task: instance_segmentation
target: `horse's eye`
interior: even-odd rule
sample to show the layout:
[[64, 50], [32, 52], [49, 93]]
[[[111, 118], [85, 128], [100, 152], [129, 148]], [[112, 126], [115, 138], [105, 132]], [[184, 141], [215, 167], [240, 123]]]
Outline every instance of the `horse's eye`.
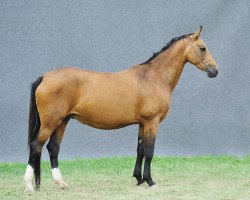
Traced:
[[200, 47], [200, 49], [202, 52], [206, 51], [206, 47]]

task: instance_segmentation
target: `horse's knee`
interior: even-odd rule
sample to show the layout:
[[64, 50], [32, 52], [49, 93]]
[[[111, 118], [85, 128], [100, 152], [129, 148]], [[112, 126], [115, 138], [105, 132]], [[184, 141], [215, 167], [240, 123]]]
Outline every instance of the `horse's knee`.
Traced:
[[146, 159], [150, 161], [152, 160], [154, 153], [154, 144], [152, 145], [145, 145], [144, 149], [144, 153], [143, 151], [145, 158]]
[[137, 149], [137, 155], [139, 155], [143, 154], [144, 148], [143, 143], [142, 145], [142, 141], [141, 139], [141, 143], [138, 144]]

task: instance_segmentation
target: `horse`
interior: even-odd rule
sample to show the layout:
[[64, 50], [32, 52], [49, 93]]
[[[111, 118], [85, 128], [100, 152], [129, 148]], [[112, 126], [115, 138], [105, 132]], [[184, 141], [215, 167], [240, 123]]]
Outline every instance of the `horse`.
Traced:
[[[41, 152], [44, 145], [48, 139], [47, 147], [49, 154], [54, 182], [62, 188], [66, 188], [67, 184], [63, 180], [58, 164], [58, 156], [60, 148], [60, 144], [64, 135], [65, 128], [70, 119], [75, 119], [84, 124], [95, 128], [108, 130], [121, 128], [134, 124], [139, 124], [137, 151], [137, 155], [133, 175], [137, 181], [137, 186], [146, 182], [149, 187], [156, 186], [151, 176], [151, 163], [154, 153], [154, 145], [159, 125], [166, 117], [169, 111], [172, 93], [179, 79], [185, 64], [189, 62], [206, 73], [209, 78], [217, 77], [218, 71], [217, 64], [208, 50], [200, 35], [202, 29], [202, 25], [193, 33], [174, 38], [158, 52], [153, 54], [146, 62], [135, 65], [123, 71], [111, 73], [86, 70], [74, 67], [66, 67], [47, 72], [36, 80], [31, 86], [28, 139], [29, 158], [27, 167], [24, 178], [26, 186], [25, 191], [33, 191], [34, 187], [32, 184], [33, 176], [35, 176], [35, 189], [39, 189], [41, 180], [40, 169]], [[144, 170], [142, 175], [142, 164], [144, 158]]]

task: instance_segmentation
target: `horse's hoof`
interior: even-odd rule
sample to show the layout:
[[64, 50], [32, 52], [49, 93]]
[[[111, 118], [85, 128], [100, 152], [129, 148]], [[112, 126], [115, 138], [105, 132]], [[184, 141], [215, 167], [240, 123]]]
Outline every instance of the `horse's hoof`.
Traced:
[[143, 184], [144, 182], [145, 184], [145, 181], [141, 181], [137, 183], [137, 186], [139, 186]]
[[63, 181], [55, 181], [54, 179], [53, 183], [59, 185], [60, 188], [63, 189], [67, 189], [68, 188], [68, 184]]
[[59, 185], [61, 189], [67, 189], [69, 187], [68, 184], [63, 181], [59, 184]]
[[25, 188], [25, 192], [29, 193], [34, 191], [34, 190], [33, 186], [30, 186]]
[[150, 185], [149, 189], [155, 190], [159, 187], [155, 184], [151, 186]]

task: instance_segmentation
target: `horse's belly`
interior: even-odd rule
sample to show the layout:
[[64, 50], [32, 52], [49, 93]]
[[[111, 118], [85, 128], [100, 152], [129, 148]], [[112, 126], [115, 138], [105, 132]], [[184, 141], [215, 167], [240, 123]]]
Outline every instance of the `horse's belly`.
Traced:
[[74, 118], [78, 120], [80, 122], [87, 125], [95, 128], [104, 129], [116, 129], [124, 127], [136, 123], [136, 120], [128, 120], [123, 118], [119, 118], [105, 117], [97, 115], [96, 116], [92, 114], [90, 115], [92, 116], [82, 116], [76, 115]]
[[102, 105], [95, 103], [97, 104], [87, 105], [83, 106], [82, 109], [78, 109], [76, 116], [73, 118], [75, 118], [82, 123], [90, 126], [93, 127], [101, 129], [112, 129], [121, 128], [138, 122], [138, 118], [136, 114], [136, 110], [131, 106], [120, 105], [120, 106], [115, 105], [111, 106], [112, 105], [103, 106], [107, 104], [100, 104]]

